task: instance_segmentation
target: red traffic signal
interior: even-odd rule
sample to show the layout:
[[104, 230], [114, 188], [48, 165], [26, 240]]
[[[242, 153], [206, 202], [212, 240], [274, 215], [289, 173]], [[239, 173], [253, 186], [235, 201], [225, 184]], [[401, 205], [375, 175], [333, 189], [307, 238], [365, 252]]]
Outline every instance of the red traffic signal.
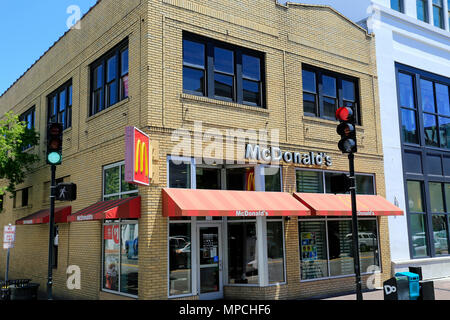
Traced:
[[352, 108], [348, 107], [342, 107], [336, 110], [336, 119], [340, 121], [351, 121], [353, 117], [353, 112]]
[[340, 123], [337, 128], [337, 133], [341, 136], [341, 140], [339, 141], [338, 148], [344, 153], [353, 153], [357, 152], [356, 136], [356, 132], [354, 114], [352, 107], [340, 107], [336, 112], [336, 119], [340, 121]]

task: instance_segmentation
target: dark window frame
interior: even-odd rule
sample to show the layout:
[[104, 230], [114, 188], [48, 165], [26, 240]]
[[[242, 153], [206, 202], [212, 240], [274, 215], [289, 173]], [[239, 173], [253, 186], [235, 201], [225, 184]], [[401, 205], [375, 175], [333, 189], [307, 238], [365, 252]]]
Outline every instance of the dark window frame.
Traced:
[[[57, 89], [47, 96], [47, 122], [49, 123], [58, 122], [63, 124], [63, 131], [72, 127], [72, 117], [73, 95], [73, 90], [72, 79], [71, 79], [62, 85]], [[59, 95], [65, 91], [65, 105], [64, 110], [60, 111], [61, 101]], [[51, 102], [56, 96], [56, 106]], [[55, 110], [57, 112], [54, 114]]]
[[[400, 137], [402, 137], [401, 126], [402, 124], [402, 118], [401, 109], [415, 110], [416, 128], [418, 136], [418, 144], [403, 141], [403, 137], [402, 139], [402, 145], [413, 147], [420, 147], [439, 151], [450, 150], [450, 148], [441, 147], [440, 126], [440, 117], [449, 118], [450, 120], [450, 115], [441, 114], [437, 105], [436, 84], [447, 86], [449, 91], [449, 98], [450, 96], [450, 79], [408, 66], [396, 63], [396, 70], [397, 99], [399, 114]], [[413, 84], [415, 109], [401, 106], [401, 100], [399, 88], [399, 74], [402, 73], [411, 76], [413, 80]], [[437, 120], [436, 125], [438, 132], [438, 143], [439, 147], [427, 145], [425, 141], [424, 125], [423, 114], [428, 114], [436, 116]], [[435, 112], [423, 111], [422, 95], [421, 80], [429, 81], [433, 83], [433, 88]]]
[[[36, 106], [34, 105], [26, 111], [19, 116], [19, 121], [27, 123], [27, 128], [30, 129], [35, 129], [36, 113]], [[22, 148], [24, 149], [22, 151], [28, 150], [27, 149], [31, 148], [31, 145], [29, 145]], [[30, 114], [31, 116], [31, 125], [27, 119]]]
[[403, 0], [394, 0], [398, 2], [399, 9], [398, 10], [394, 8], [392, 4], [393, 2], [393, 0], [391, 0], [390, 1], [390, 7], [391, 9], [401, 13], [404, 13], [405, 12], [404, 8], [404, 4]]
[[[316, 112], [314, 113], [304, 112], [304, 115], [328, 120], [337, 121], [335, 117], [329, 117], [324, 115], [324, 98], [331, 98], [323, 92], [323, 76], [331, 77], [336, 79], [336, 97], [331, 97], [337, 102], [336, 109], [344, 105], [344, 103], [350, 103], [354, 105], [354, 109], [356, 122], [357, 125], [362, 125], [362, 119], [360, 105], [361, 98], [360, 93], [360, 87], [359, 78], [357, 78], [306, 64], [302, 64], [302, 71], [307, 71], [315, 73], [316, 89], [316, 93], [313, 93], [302, 88], [302, 92], [309, 94], [314, 94], [316, 97]], [[353, 101], [344, 98], [343, 87], [343, 81], [353, 82], [355, 89], [355, 100]], [[301, 103], [305, 103], [303, 99]]]
[[[430, 18], [428, 7], [428, 0], [416, 0], [417, 18], [419, 20], [424, 22], [429, 23], [429, 16]], [[423, 14], [424, 14], [423, 20], [419, 18], [419, 10], [418, 12], [419, 7], [418, 6], [419, 2], [422, 3], [424, 10]]]
[[[92, 116], [128, 98], [128, 95], [125, 95], [123, 91], [123, 81], [125, 77], [129, 77], [129, 46], [128, 37], [112, 49], [107, 52], [89, 66], [90, 72], [90, 90], [89, 115]], [[115, 74], [115, 78], [111, 81], [107, 83], [108, 61], [111, 57], [116, 57]], [[122, 53], [128, 49], [128, 73], [122, 73]], [[102, 80], [101, 85], [98, 89], [94, 83], [95, 75], [95, 71], [101, 66], [101, 74]], [[115, 83], [115, 91], [116, 101], [110, 105], [108, 87]], [[101, 94], [98, 106], [95, 101], [97, 92]]]
[[[224, 42], [184, 31], [183, 34], [183, 41], [187, 40], [190, 41], [203, 44], [205, 47], [205, 64], [203, 68], [186, 63], [183, 57], [183, 69], [186, 67], [191, 69], [202, 70], [204, 73], [203, 93], [198, 92], [185, 89], [183, 84], [183, 92], [189, 94], [204, 96], [212, 99], [236, 103], [245, 105], [254, 106], [267, 109], [266, 102], [266, 90], [265, 53]], [[214, 59], [214, 49], [216, 47], [232, 51], [234, 54], [234, 75], [215, 70]], [[227, 76], [233, 76], [233, 95], [232, 99], [215, 95], [214, 73], [224, 74]], [[244, 76], [243, 71], [242, 59], [243, 55], [246, 55], [260, 59], [260, 80], [251, 79]], [[244, 100], [244, 91], [243, 82], [245, 81], [258, 82], [259, 90], [259, 104]]]
[[[433, 25], [439, 28], [444, 29], [445, 29], [444, 16], [444, 5], [443, 0], [438, 0], [440, 1], [440, 5], [434, 2], [436, 1], [432, 0], [433, 18]], [[439, 25], [436, 24], [435, 9], [435, 8], [439, 8], [437, 9], [439, 12]]]

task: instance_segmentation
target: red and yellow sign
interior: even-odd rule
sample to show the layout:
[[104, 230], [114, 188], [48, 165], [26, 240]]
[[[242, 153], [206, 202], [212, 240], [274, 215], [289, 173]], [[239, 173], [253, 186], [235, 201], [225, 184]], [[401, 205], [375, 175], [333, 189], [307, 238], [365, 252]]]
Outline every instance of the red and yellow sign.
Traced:
[[129, 183], [145, 185], [149, 186], [151, 178], [151, 164], [150, 141], [150, 137], [135, 127], [126, 127], [125, 140], [125, 181]]

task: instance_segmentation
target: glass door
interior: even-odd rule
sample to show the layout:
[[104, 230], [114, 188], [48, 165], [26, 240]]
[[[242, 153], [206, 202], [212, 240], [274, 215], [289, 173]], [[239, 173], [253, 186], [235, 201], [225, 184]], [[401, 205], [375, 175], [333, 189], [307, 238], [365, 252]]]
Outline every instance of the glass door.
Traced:
[[199, 295], [200, 299], [208, 300], [223, 299], [222, 263], [221, 234], [221, 225], [217, 224], [208, 224], [197, 225], [198, 231], [198, 244], [199, 252], [198, 257], [199, 264], [198, 262]]

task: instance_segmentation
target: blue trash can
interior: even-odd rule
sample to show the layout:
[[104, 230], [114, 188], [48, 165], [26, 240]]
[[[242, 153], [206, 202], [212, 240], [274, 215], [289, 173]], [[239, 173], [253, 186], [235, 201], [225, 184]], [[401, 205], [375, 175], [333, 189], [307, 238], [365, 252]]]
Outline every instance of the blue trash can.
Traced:
[[406, 277], [408, 278], [409, 288], [409, 292], [410, 300], [416, 300], [420, 297], [420, 292], [419, 275], [414, 273], [408, 272], [401, 272], [395, 274], [395, 277]]

